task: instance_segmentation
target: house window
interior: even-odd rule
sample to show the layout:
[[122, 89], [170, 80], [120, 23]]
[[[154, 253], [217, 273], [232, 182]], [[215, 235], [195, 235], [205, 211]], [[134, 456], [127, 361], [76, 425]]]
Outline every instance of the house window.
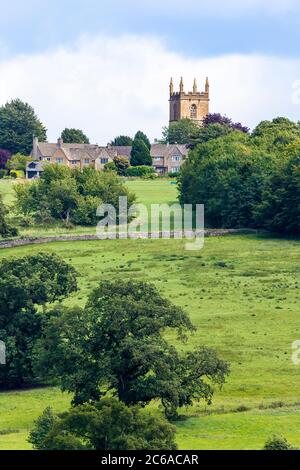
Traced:
[[88, 159], [84, 159], [84, 163], [85, 165], [89, 165], [90, 160]]
[[180, 171], [180, 167], [173, 167], [171, 170], [172, 173], [178, 173]]
[[181, 156], [179, 156], [175, 155], [177, 156], [172, 156], [172, 161], [181, 161]]
[[154, 161], [159, 161], [164, 157], [160, 156], [156, 156], [155, 158], [154, 156]]
[[63, 158], [56, 158], [56, 163], [58, 164], [62, 164], [63, 162]]
[[192, 119], [196, 119], [197, 117], [197, 106], [194, 104], [192, 104], [190, 110], [190, 116]]
[[72, 165], [76, 165], [80, 162], [77, 160], [73, 160], [71, 161]]
[[105, 164], [108, 163], [109, 159], [108, 161], [108, 158], [101, 158], [101, 164]]

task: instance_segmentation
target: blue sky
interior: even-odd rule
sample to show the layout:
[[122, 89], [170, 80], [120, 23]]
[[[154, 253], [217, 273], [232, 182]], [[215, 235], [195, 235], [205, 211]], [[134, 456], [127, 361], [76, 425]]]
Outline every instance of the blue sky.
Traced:
[[286, 0], [276, 1], [262, 0], [218, 1], [184, 0], [180, 1], [158, 0], [61, 0], [12, 0], [8, 2], [2, 0], [0, 23], [0, 41], [2, 52], [11, 55], [38, 51], [72, 43], [81, 34], [93, 35], [98, 33], [113, 34], [129, 33], [154, 35], [163, 38], [170, 48], [190, 56], [238, 53], [260, 53], [291, 56], [299, 56], [300, 2]]
[[253, 128], [261, 119], [270, 119], [278, 115], [285, 115], [295, 120], [300, 119], [300, 54], [299, 50], [300, 0], [102, 0], [0, 0], [2, 4], [0, 20], [0, 104], [18, 96], [32, 104], [48, 129], [49, 140], [55, 140], [64, 127], [78, 127], [86, 131], [92, 141], [104, 144], [118, 133], [132, 134], [141, 127], [151, 138], [160, 137], [162, 126], [168, 123], [168, 85], [171, 74], [178, 85], [180, 75], [184, 77], [186, 88], [191, 88], [194, 76], [199, 80], [199, 86], [203, 86], [206, 75], [211, 79], [211, 111], [223, 113]]

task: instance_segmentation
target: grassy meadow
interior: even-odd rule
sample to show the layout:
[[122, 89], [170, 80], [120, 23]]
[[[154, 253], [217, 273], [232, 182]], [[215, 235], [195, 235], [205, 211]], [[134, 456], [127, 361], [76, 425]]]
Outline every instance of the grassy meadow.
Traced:
[[[169, 340], [180, 347], [191, 348], [202, 344], [216, 349], [220, 355], [231, 363], [231, 374], [222, 390], [217, 390], [211, 407], [202, 403], [181, 410], [181, 419], [177, 424], [178, 431], [177, 440], [180, 449], [261, 449], [268, 438], [281, 433], [294, 445], [300, 447], [299, 419], [300, 415], [300, 369], [291, 362], [291, 343], [300, 337], [299, 311], [300, 291], [300, 241], [250, 235], [206, 238], [204, 250], [198, 251], [186, 251], [182, 240], [123, 240], [52, 243], [47, 245], [23, 247], [0, 251], [0, 258], [22, 256], [40, 251], [57, 253], [78, 270], [80, 290], [65, 302], [70, 305], [83, 305], [89, 292], [102, 279], [113, 279], [119, 276], [126, 279], [142, 279], [154, 283], [165, 296], [185, 309], [198, 329], [185, 345], [178, 344], [174, 336], [169, 335]], [[59, 411], [68, 407], [70, 397], [53, 388], [43, 388], [26, 391], [0, 394], [0, 449], [30, 449], [26, 438], [33, 421], [47, 405]], [[151, 198], [143, 181], [139, 191], [151, 202]], [[165, 198], [172, 199], [171, 185], [165, 193]]]

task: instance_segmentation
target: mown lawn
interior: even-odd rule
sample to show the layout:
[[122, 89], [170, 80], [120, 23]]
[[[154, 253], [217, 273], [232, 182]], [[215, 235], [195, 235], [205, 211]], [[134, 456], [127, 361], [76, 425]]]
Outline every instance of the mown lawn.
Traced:
[[[300, 416], [300, 366], [293, 365], [291, 359], [291, 343], [300, 337], [299, 309], [300, 293], [300, 241], [286, 240], [249, 235], [206, 238], [204, 250], [194, 252], [184, 250], [184, 242], [177, 240], [129, 240], [52, 243], [48, 245], [24, 247], [0, 251], [0, 258], [19, 256], [40, 251], [57, 253], [76, 268], [80, 274], [80, 291], [65, 303], [71, 305], [78, 304], [83, 305], [90, 290], [102, 279], [113, 279], [119, 277], [127, 279], [143, 279], [154, 283], [165, 296], [186, 309], [198, 329], [185, 346], [178, 347], [192, 348], [203, 344], [217, 349], [220, 355], [231, 363], [231, 373], [223, 390], [216, 392], [212, 407], [202, 403], [181, 411], [182, 418], [178, 423], [178, 442], [181, 449], [261, 449], [266, 439], [275, 434], [283, 434], [294, 445], [300, 446], [299, 420]], [[36, 416], [48, 405], [61, 410], [68, 405], [68, 398], [55, 389], [41, 389], [28, 392], [6, 393], [0, 395], [0, 430], [20, 431], [0, 435], [0, 448], [27, 448], [26, 435]], [[176, 339], [169, 334], [169, 340], [176, 344]]]

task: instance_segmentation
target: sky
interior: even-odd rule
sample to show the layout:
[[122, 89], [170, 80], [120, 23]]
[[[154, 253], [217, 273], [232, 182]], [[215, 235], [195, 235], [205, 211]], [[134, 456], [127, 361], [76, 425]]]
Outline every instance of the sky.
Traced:
[[0, 24], [0, 105], [17, 96], [31, 104], [47, 128], [49, 141], [55, 141], [64, 127], [82, 128], [94, 143], [104, 145], [120, 133], [132, 135], [140, 128], [152, 139], [161, 137], [161, 130], [168, 122], [168, 86], [171, 75], [177, 88], [182, 75], [186, 91], [191, 90], [194, 77], [198, 79], [199, 89], [204, 88], [205, 78], [209, 76], [211, 96], [211, 112], [220, 112], [252, 128], [261, 120], [283, 115], [295, 120], [300, 119], [300, 4], [299, 0], [187, 0], [9, 0], [0, 0], [1, 9]]

